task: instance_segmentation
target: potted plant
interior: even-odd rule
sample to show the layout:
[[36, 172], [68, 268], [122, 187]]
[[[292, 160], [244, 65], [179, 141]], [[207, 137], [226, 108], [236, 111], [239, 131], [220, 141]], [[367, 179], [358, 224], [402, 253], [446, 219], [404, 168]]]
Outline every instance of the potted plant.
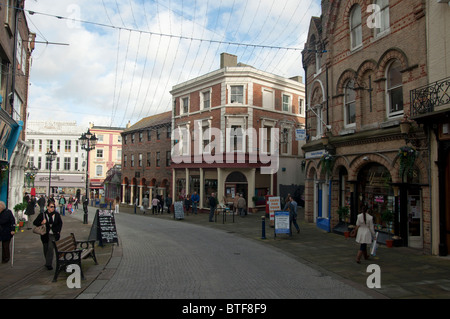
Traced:
[[326, 154], [322, 156], [320, 160], [321, 170], [323, 174], [327, 174], [330, 176], [331, 176], [333, 169], [335, 161], [335, 159], [332, 155], [328, 154]]
[[414, 148], [406, 146], [399, 148], [398, 158], [399, 156], [400, 170], [399, 168], [400, 177], [403, 177], [405, 173], [409, 176], [413, 175], [412, 174], [415, 161], [418, 155], [418, 153]]
[[391, 238], [392, 224], [394, 220], [394, 214], [392, 210], [385, 210], [382, 214], [381, 218], [386, 224], [387, 229], [389, 234], [389, 239], [386, 240], [386, 246], [388, 247], [392, 247], [393, 245], [393, 241]]
[[346, 223], [348, 222], [348, 218], [350, 214], [350, 212], [349, 207], [345, 206], [341, 206], [343, 207], [339, 207], [337, 211], [340, 220], [346, 222]]
[[[19, 220], [23, 218], [23, 212], [27, 207], [27, 203], [23, 202], [23, 203], [16, 204], [13, 209], [15, 213], [16, 217], [16, 220]], [[19, 216], [19, 212], [22, 212], [20, 215], [20, 218]]]

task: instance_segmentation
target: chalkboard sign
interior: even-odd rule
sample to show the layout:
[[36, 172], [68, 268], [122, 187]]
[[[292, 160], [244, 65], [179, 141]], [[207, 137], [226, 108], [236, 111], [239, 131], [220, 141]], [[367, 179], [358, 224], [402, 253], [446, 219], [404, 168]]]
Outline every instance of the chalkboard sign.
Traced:
[[177, 219], [184, 219], [184, 208], [183, 203], [182, 201], [178, 201], [174, 203], [174, 218]]
[[113, 211], [109, 210], [97, 210], [94, 220], [92, 225], [91, 232], [89, 239], [95, 239], [99, 241], [99, 245], [101, 246], [105, 243], [118, 243], [118, 238], [114, 216]]

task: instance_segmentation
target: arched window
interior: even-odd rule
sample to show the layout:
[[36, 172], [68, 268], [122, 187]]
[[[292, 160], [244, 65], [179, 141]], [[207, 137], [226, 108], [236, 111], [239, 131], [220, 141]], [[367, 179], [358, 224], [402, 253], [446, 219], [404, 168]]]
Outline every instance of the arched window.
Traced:
[[355, 5], [352, 9], [350, 13], [350, 31], [351, 45], [351, 49], [353, 50], [361, 46], [362, 46], [362, 28], [361, 9], [359, 5]]
[[350, 79], [347, 83], [345, 87], [344, 104], [344, 123], [346, 127], [349, 126], [354, 126], [356, 122], [356, 93], [354, 89], [355, 85], [354, 79]]
[[401, 63], [397, 60], [394, 60], [389, 66], [387, 72], [387, 96], [388, 116], [395, 116], [403, 114], [403, 96], [402, 79], [402, 75], [401, 71], [402, 67]]

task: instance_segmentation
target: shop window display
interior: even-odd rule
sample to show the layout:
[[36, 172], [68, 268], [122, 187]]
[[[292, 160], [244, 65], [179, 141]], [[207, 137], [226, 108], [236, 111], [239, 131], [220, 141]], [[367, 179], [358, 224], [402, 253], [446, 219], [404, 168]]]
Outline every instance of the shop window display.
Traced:
[[370, 164], [362, 169], [358, 175], [359, 187], [358, 191], [359, 195], [359, 207], [366, 205], [374, 219], [374, 224], [376, 229], [381, 231], [393, 233], [392, 221], [386, 220], [389, 213], [395, 211], [395, 199], [393, 190], [391, 184], [392, 179], [390, 173], [384, 166], [377, 164]]

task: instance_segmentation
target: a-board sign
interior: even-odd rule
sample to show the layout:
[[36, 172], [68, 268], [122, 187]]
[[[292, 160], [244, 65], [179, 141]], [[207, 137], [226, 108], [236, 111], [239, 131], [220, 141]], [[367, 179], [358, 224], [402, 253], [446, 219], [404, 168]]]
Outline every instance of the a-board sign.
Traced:
[[174, 203], [174, 218], [177, 219], [184, 219], [184, 206], [182, 201], [178, 201]]
[[105, 243], [118, 243], [118, 238], [116, 226], [115, 221], [114, 214], [112, 210], [97, 210], [94, 220], [92, 225], [91, 232], [89, 239], [95, 239], [99, 241], [99, 245], [101, 246]]
[[290, 234], [290, 227], [289, 212], [285, 211], [276, 211], [275, 214], [275, 231], [274, 229], [275, 236], [278, 234]]
[[267, 202], [269, 208], [270, 226], [270, 227], [274, 227], [275, 211], [280, 211], [281, 209], [281, 204], [280, 197], [272, 196], [274, 197], [268, 197]]

